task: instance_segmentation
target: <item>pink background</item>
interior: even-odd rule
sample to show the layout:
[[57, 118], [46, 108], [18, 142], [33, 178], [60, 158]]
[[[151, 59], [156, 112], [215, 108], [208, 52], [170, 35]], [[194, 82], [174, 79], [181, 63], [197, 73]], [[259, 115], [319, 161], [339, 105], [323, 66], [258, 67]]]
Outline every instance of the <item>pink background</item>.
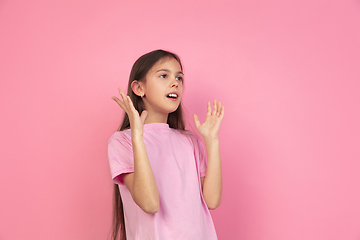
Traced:
[[122, 113], [110, 96], [117, 95], [118, 86], [125, 87], [132, 64], [141, 55], [154, 49], [163, 48], [179, 54], [183, 61], [186, 85], [184, 100], [188, 122], [192, 122], [191, 113], [197, 113], [203, 120], [206, 109], [206, 102], [215, 98], [220, 100], [227, 106], [221, 132], [224, 190], [222, 205], [212, 214], [220, 240], [233, 239], [256, 240], [360, 240], [360, 80], [360, 2], [353, 0], [339, 1], [335, 0], [275, 1], [256, 0], [236, 1], [112, 1], [44, 1], [1, 0], [0, 5], [0, 114], [0, 160], [0, 239], [73, 240], [105, 239], [110, 229], [112, 188], [107, 157], [107, 140], [120, 124]]

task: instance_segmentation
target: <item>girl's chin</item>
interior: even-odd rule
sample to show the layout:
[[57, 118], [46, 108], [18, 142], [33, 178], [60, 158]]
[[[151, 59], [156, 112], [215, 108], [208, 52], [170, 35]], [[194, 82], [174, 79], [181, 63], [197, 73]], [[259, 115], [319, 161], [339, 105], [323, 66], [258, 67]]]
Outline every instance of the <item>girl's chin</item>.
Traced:
[[174, 112], [179, 108], [180, 104], [181, 103], [175, 105], [174, 103], [174, 106], [168, 108], [165, 110], [164, 108], [165, 112], [167, 112], [169, 114]]

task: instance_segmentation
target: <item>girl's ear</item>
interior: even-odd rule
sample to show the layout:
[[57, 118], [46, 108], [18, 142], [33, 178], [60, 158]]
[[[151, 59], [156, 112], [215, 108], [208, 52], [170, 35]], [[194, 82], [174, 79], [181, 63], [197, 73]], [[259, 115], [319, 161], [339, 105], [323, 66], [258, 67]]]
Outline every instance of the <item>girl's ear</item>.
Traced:
[[136, 80], [134, 80], [131, 84], [131, 88], [134, 93], [138, 96], [143, 97], [145, 93], [144, 94], [144, 90], [143, 83]]

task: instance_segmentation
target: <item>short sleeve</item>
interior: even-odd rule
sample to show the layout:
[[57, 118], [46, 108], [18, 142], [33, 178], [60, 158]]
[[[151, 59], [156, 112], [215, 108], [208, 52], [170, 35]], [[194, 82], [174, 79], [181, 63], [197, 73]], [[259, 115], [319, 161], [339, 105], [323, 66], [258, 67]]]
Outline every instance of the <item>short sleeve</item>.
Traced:
[[124, 173], [129, 173], [134, 172], [134, 166], [133, 153], [132, 149], [131, 140], [122, 132], [115, 132], [110, 138], [108, 144], [108, 156], [110, 169], [112, 177], [114, 183], [119, 184], [124, 184], [122, 179], [120, 175]]
[[198, 156], [199, 168], [200, 173], [200, 177], [205, 177], [207, 168], [207, 160], [206, 149], [203, 142], [202, 142], [200, 138], [196, 136], [196, 141], [198, 146], [195, 149], [195, 151], [199, 151], [197, 152], [199, 153], [195, 152], [195, 156]]

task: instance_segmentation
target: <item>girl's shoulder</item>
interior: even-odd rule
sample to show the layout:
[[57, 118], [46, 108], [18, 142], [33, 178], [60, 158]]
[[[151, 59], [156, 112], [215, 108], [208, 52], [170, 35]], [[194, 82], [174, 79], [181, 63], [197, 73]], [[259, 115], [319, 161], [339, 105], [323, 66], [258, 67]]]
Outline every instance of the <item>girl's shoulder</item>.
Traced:
[[111, 136], [110, 135], [109, 142], [116, 140], [114, 141], [127, 141], [131, 140], [131, 133], [130, 129], [124, 129], [126, 130], [118, 131], [114, 132]]
[[186, 138], [190, 141], [191, 141], [192, 144], [199, 144], [199, 142], [202, 142], [201, 138], [195, 133], [193, 131], [189, 130], [181, 130], [173, 129], [176, 131], [180, 134]]

